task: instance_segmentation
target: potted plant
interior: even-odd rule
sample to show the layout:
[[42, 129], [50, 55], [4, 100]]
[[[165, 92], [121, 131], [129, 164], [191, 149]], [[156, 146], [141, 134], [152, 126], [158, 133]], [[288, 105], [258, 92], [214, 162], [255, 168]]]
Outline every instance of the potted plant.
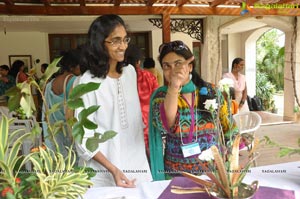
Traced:
[[[0, 188], [1, 198], [42, 198], [46, 199], [55, 198], [77, 198], [85, 193], [88, 187], [92, 185], [90, 178], [94, 174], [92, 170], [84, 167], [80, 168], [75, 166], [75, 156], [70, 147], [67, 157], [63, 157], [58, 148], [56, 152], [42, 146], [37, 147], [28, 154], [19, 154], [20, 149], [25, 139], [35, 139], [40, 136], [42, 131], [39, 124], [36, 122], [30, 133], [25, 133], [21, 129], [10, 133], [9, 126], [14, 121], [3, 116], [0, 121], [0, 128], [1, 132], [0, 141]], [[9, 89], [6, 93], [9, 98], [8, 109], [13, 110], [22, 109], [28, 119], [35, 113], [36, 109], [31, 92], [33, 87], [39, 92], [44, 103], [47, 103], [43, 94], [45, 89], [46, 84], [51, 76], [59, 69], [57, 66], [61, 58], [57, 58], [48, 67], [38, 84], [34, 77], [34, 72], [30, 71], [28, 81], [19, 84], [15, 87]], [[88, 116], [100, 107], [95, 105], [82, 110], [79, 119], [73, 118], [68, 119], [67, 123], [72, 130], [72, 135], [77, 142], [81, 143], [84, 135], [84, 128], [94, 129], [98, 126], [89, 120]], [[101, 84], [89, 83], [74, 87], [66, 103], [70, 109], [75, 109], [84, 106], [81, 96], [88, 92], [97, 89]], [[92, 151], [96, 149], [99, 143], [104, 142], [117, 134], [113, 131], [109, 131], [102, 134], [95, 132], [94, 137], [90, 138], [87, 143], [87, 148]], [[50, 109], [45, 109], [45, 121], [49, 127], [49, 134], [53, 137], [52, 141], [55, 144], [54, 134], [62, 127], [61, 120], [51, 125], [47, 116], [58, 109], [59, 103]], [[29, 171], [23, 169], [26, 162], [30, 162], [33, 166], [33, 170]]]

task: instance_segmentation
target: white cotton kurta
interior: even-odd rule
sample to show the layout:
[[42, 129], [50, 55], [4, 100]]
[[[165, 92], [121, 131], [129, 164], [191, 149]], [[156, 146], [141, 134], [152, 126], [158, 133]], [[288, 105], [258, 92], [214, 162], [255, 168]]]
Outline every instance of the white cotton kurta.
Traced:
[[[77, 150], [79, 157], [79, 163], [85, 162], [86, 166], [94, 169], [97, 171], [97, 175], [91, 179], [95, 187], [104, 186], [116, 186], [112, 175], [101, 165], [91, 158], [99, 151], [101, 151], [109, 161], [120, 169], [130, 179], [136, 179], [136, 184], [148, 181], [152, 181], [152, 178], [148, 162], [146, 156], [143, 131], [143, 125], [139, 99], [138, 97], [136, 73], [134, 67], [130, 65], [123, 68], [122, 74], [120, 78], [112, 78], [108, 77], [104, 79], [95, 77], [88, 71], [83, 74], [77, 81], [79, 84], [91, 82], [101, 83], [100, 88], [95, 91], [90, 92], [83, 96], [84, 104], [86, 108], [95, 105], [100, 105], [100, 109], [89, 117], [89, 119], [99, 125], [96, 132], [103, 133], [109, 130], [117, 131], [117, 135], [113, 138], [103, 143], [100, 143], [97, 150], [92, 152], [86, 149], [85, 144], [87, 138], [94, 136], [94, 131], [86, 129], [82, 145], [77, 143]], [[79, 109], [75, 111], [75, 116], [78, 117], [78, 115], [81, 110]]]

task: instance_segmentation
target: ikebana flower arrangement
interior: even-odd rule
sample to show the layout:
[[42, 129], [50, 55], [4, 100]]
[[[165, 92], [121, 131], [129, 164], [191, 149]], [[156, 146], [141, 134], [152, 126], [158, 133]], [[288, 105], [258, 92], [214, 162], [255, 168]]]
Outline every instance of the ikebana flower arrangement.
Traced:
[[[76, 199], [84, 194], [92, 184], [90, 178], [95, 174], [90, 168], [80, 167], [76, 167], [75, 162], [76, 156], [72, 150], [68, 148], [68, 154], [66, 158], [60, 153], [58, 147], [56, 153], [43, 145], [32, 149], [30, 153], [25, 155], [19, 153], [23, 142], [27, 139], [34, 140], [41, 135], [42, 130], [37, 122], [30, 132], [24, 133], [24, 128], [11, 132], [9, 126], [13, 123], [13, 119], [2, 116], [0, 123], [0, 198], [15, 199], [31, 198], [46, 199], [67, 199]], [[10, 111], [21, 109], [28, 119], [35, 113], [36, 109], [32, 95], [32, 89], [34, 88], [40, 93], [44, 103], [47, 103], [44, 96], [44, 91], [46, 84], [51, 76], [60, 68], [57, 65], [61, 58], [57, 58], [48, 67], [45, 73], [38, 84], [34, 77], [34, 72], [29, 72], [29, 77], [27, 81], [19, 84], [6, 92], [9, 97], [8, 107]], [[70, 118], [67, 122], [71, 129], [74, 140], [81, 143], [84, 135], [84, 128], [94, 129], [98, 126], [89, 120], [88, 116], [99, 108], [99, 106], [91, 106], [81, 111], [79, 119], [74, 118]], [[79, 107], [85, 107], [80, 97], [84, 94], [98, 88], [101, 84], [89, 83], [74, 87], [66, 103], [70, 109], [75, 109]], [[60, 121], [50, 125], [48, 115], [56, 111], [61, 104], [57, 104], [50, 109], [45, 109], [45, 121], [48, 125], [48, 129], [55, 145], [56, 142], [54, 136], [62, 128], [62, 122]], [[97, 133], [87, 142], [87, 148], [93, 151], [97, 148], [98, 144], [106, 141], [117, 134], [112, 131], [108, 131], [103, 134]], [[25, 164], [29, 162], [32, 166], [32, 171], [25, 170]]]
[[[248, 159], [243, 165], [239, 159], [240, 157], [241, 136], [233, 131], [229, 130], [228, 135], [223, 135], [222, 129], [219, 124], [218, 117], [214, 117], [216, 125], [219, 129], [220, 135], [220, 141], [218, 146], [214, 145], [200, 154], [198, 161], [202, 168], [204, 173], [209, 179], [203, 179], [189, 173], [183, 172], [183, 176], [187, 177], [203, 187], [203, 190], [207, 192], [211, 195], [217, 198], [228, 198], [233, 199], [251, 198], [258, 188], [258, 184], [256, 181], [251, 185], [247, 185], [242, 182], [248, 172], [252, 162], [256, 158], [253, 154], [260, 140], [256, 139], [252, 144], [252, 149], [249, 153]], [[219, 114], [220, 108], [216, 100], [207, 100], [205, 103], [205, 109], [211, 112], [213, 116]], [[219, 85], [220, 93], [225, 92], [229, 97], [229, 87], [231, 87], [231, 81], [227, 79], [220, 81]], [[227, 97], [227, 103], [229, 123], [229, 128], [234, 130], [235, 126], [230, 110], [231, 99]], [[222, 97], [218, 96], [218, 100]]]

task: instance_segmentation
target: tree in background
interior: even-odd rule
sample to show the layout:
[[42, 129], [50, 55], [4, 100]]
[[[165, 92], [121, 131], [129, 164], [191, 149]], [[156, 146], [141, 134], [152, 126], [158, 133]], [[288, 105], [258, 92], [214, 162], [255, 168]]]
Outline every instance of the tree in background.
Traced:
[[256, 83], [256, 94], [260, 99], [261, 97], [264, 110], [272, 112], [276, 112], [276, 109], [274, 101], [273, 96], [275, 92], [283, 90], [284, 84], [284, 47], [280, 47], [280, 38], [284, 33], [276, 29], [272, 29], [261, 36], [257, 41], [257, 53], [256, 58], [257, 56], [256, 64], [257, 68]]
[[258, 71], [259, 72], [268, 74], [268, 79], [271, 83], [275, 85], [275, 89], [278, 91], [283, 90], [284, 82], [284, 53], [285, 55], [284, 47], [279, 46], [279, 42], [280, 38], [284, 33], [276, 29], [273, 29], [263, 34], [257, 41], [257, 57], [256, 64]]

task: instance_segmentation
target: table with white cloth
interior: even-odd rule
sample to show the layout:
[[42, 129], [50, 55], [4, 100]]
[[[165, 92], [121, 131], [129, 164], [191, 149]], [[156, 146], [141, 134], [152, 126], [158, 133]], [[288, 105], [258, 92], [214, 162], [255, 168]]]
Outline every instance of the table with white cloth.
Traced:
[[[295, 194], [295, 199], [300, 199], [300, 161], [292, 162], [251, 168], [247, 174], [244, 180], [245, 183], [250, 183], [254, 181], [254, 180], [258, 180], [260, 186], [270, 187], [283, 189], [288, 190], [293, 190]], [[83, 197], [85, 199], [157, 199], [170, 183], [170, 180], [166, 180], [164, 181], [159, 181], [144, 183], [134, 188], [108, 187], [90, 188]]]

